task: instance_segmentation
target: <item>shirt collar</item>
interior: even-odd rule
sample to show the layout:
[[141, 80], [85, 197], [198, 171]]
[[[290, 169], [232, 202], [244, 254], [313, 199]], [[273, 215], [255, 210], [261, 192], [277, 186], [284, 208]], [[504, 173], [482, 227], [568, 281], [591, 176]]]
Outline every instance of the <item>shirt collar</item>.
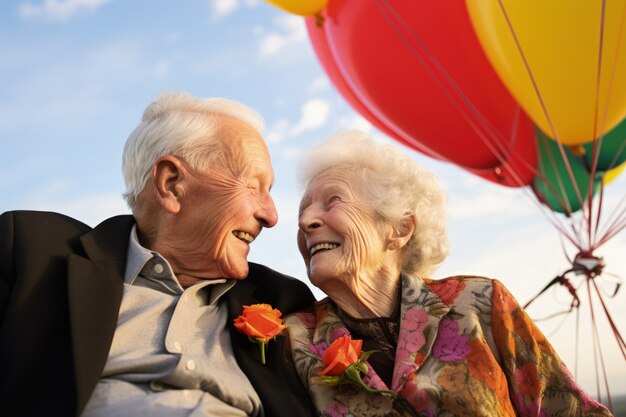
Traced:
[[[158, 253], [147, 249], [140, 244], [138, 238], [136, 225], [133, 225], [129, 237], [129, 243], [127, 253], [127, 261], [124, 279], [124, 283], [130, 285], [142, 285], [162, 292], [166, 292], [180, 295], [185, 291], [178, 281], [168, 261]], [[208, 304], [214, 304], [223, 295], [235, 285], [236, 279], [223, 279], [200, 280], [200, 281], [186, 289], [191, 290], [195, 293], [209, 285], [214, 285], [208, 293], [210, 293], [207, 300]]]

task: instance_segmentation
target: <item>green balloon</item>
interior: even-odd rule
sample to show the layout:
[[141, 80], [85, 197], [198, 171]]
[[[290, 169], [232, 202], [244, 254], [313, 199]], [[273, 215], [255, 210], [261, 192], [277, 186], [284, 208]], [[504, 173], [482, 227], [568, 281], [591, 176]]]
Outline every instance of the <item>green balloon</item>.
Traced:
[[[576, 192], [575, 183], [584, 202], [587, 198], [590, 181], [590, 175], [583, 158], [575, 155], [565, 147], [565, 154], [573, 173], [574, 181], [571, 179], [562, 155], [557, 143], [544, 134], [540, 129], [536, 128], [537, 136], [537, 147], [539, 155], [538, 175], [534, 179], [532, 187], [539, 200], [554, 211], [567, 214], [576, 212], [582, 208], [581, 203]], [[599, 189], [601, 175], [596, 175], [593, 182], [593, 195]]]
[[[604, 135], [600, 150], [596, 149], [597, 159], [597, 165], [596, 172], [602, 172], [612, 169], [620, 165], [626, 161], [626, 118], [610, 131]], [[593, 141], [583, 145], [585, 152], [584, 159], [589, 169], [591, 169], [593, 161]], [[599, 147], [599, 142], [596, 142], [596, 147]]]

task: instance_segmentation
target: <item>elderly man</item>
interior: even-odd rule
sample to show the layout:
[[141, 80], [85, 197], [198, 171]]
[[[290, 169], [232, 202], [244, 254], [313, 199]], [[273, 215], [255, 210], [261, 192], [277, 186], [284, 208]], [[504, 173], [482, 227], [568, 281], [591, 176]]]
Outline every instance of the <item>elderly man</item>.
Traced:
[[239, 416], [295, 416], [312, 414], [309, 400], [283, 350], [283, 341], [269, 342], [265, 364], [261, 363], [258, 346], [233, 328], [233, 319], [241, 314], [243, 305], [266, 303], [286, 313], [303, 308], [314, 300], [304, 283], [247, 261], [249, 247], [264, 227], [274, 227], [278, 216], [269, 193], [274, 177], [267, 148], [259, 133], [263, 122], [254, 111], [238, 103], [222, 99], [196, 99], [186, 94], [162, 94], [146, 109], [141, 123], [130, 136], [124, 149], [123, 170], [127, 189], [125, 195], [133, 215], [112, 217], [93, 229], [67, 216], [44, 212], [5, 212], [0, 218], [0, 411], [3, 416]]

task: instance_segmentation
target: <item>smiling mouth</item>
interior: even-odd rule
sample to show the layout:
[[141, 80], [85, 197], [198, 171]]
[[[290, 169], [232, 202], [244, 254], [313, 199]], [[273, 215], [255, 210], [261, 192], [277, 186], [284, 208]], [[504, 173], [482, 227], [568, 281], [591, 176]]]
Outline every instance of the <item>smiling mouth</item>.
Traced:
[[320, 243], [313, 246], [309, 249], [311, 257], [312, 255], [313, 257], [316, 253], [320, 252], [334, 249], [342, 245], [337, 243], [333, 243], [325, 242], [324, 243]]
[[255, 237], [248, 233], [243, 231], [239, 231], [237, 230], [232, 232], [235, 237], [244, 242], [249, 244], [253, 242], [255, 238]]

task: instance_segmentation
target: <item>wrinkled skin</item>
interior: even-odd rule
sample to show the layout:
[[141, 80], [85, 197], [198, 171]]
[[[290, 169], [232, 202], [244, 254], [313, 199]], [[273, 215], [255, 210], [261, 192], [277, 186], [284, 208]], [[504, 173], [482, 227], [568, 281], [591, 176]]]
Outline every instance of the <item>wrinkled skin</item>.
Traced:
[[[315, 177], [309, 184], [301, 202], [299, 219], [298, 246], [306, 265], [310, 281], [327, 294], [343, 309], [354, 317], [390, 316], [396, 306], [399, 293], [399, 279], [400, 249], [406, 242], [395, 235], [393, 225], [381, 219], [365, 200], [359, 179], [344, 170], [330, 169]], [[314, 246], [321, 243], [339, 244], [336, 248], [321, 250], [312, 254]]]
[[[231, 148], [232, 156], [226, 166], [214, 166], [203, 172], [191, 169], [184, 161], [172, 156], [161, 158], [154, 166], [152, 191], [160, 207], [155, 235], [151, 240], [150, 249], [157, 251], [168, 260], [182, 285], [190, 285], [199, 279], [222, 278], [244, 279], [248, 273], [247, 257], [250, 247], [248, 240], [256, 238], [264, 227], [273, 227], [277, 221], [277, 214], [274, 203], [269, 193], [274, 177], [267, 146], [256, 130], [237, 120], [225, 117], [220, 124], [220, 135]], [[242, 238], [235, 235], [242, 231], [250, 235]]]

